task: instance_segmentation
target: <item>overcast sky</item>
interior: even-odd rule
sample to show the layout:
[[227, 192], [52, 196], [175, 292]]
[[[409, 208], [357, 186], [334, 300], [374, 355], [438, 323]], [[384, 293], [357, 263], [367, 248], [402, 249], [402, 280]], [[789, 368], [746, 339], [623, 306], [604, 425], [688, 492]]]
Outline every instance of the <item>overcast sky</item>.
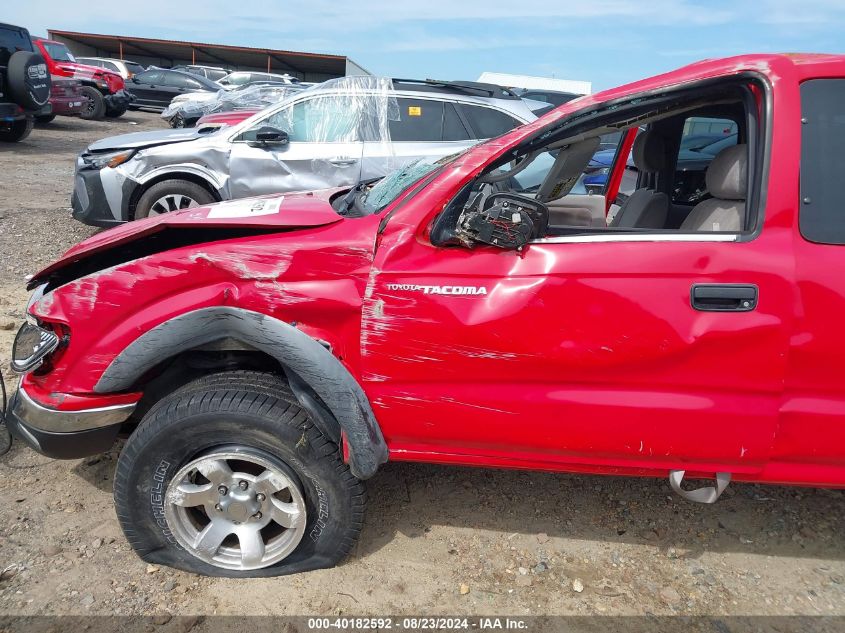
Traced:
[[592, 81], [596, 90], [632, 81], [702, 59], [751, 52], [845, 52], [845, 0], [577, 0], [513, 0], [506, 2], [495, 0], [360, 0], [352, 3], [335, 0], [238, 0], [145, 0], [136, 2], [45, 0], [7, 1], [1, 20], [28, 27], [33, 34], [45, 35], [48, 28], [99, 33], [344, 54], [375, 74], [412, 78], [475, 79], [484, 70]]

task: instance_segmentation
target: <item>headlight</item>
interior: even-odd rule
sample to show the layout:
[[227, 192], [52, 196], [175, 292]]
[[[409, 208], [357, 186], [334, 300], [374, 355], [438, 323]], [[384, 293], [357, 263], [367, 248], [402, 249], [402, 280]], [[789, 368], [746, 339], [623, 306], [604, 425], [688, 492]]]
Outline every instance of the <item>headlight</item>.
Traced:
[[97, 170], [106, 167], [114, 168], [128, 161], [134, 154], [136, 150], [127, 150], [123, 151], [103, 154], [92, 155], [87, 158], [86, 162]]
[[58, 347], [60, 340], [55, 333], [27, 322], [20, 329], [17, 334], [13, 345], [11, 367], [16, 373], [27, 373], [39, 367], [44, 359]]

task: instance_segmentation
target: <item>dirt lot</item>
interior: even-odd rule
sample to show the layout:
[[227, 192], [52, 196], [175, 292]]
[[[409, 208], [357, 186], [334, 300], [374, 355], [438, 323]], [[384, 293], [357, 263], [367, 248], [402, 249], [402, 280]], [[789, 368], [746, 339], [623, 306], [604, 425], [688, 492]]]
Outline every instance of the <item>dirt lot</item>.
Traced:
[[[56, 462], [41, 457], [18, 443], [0, 462], [0, 614], [387, 614], [761, 614], [845, 615], [845, 493], [837, 491], [733, 485], [715, 506], [693, 505], [673, 496], [665, 480], [607, 478], [389, 464], [369, 483], [370, 503], [362, 539], [354, 555], [336, 569], [283, 578], [243, 581], [210, 579], [148, 566], [133, 555], [121, 534], [112, 508], [111, 487], [117, 451], [81, 461]], [[131, 113], [116, 121], [95, 123], [60, 118], [17, 147], [0, 147], [0, 359], [6, 378], [12, 339], [26, 302], [24, 278], [94, 231], [71, 220], [68, 208], [75, 154], [99, 137], [162, 126], [155, 114]]]

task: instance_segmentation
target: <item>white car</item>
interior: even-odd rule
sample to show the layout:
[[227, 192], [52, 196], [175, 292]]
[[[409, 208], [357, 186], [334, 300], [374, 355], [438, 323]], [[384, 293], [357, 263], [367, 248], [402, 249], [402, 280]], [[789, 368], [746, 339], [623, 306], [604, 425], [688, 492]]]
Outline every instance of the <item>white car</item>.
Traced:
[[103, 68], [118, 73], [125, 79], [129, 79], [135, 74], [143, 72], [146, 69], [141, 64], [127, 60], [109, 58], [91, 57], [77, 57], [76, 60], [79, 63]]

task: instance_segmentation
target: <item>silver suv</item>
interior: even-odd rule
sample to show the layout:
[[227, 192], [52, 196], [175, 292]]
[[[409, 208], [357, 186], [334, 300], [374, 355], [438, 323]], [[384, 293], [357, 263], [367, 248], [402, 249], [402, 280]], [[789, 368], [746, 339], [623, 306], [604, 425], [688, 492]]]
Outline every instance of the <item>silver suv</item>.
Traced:
[[420, 158], [437, 158], [463, 150], [479, 141], [500, 135], [536, 118], [526, 103], [509, 91], [489, 84], [400, 80], [371, 77], [343, 77], [300, 92], [234, 125], [220, 128], [196, 128], [137, 133], [109, 138], [90, 145], [77, 159], [72, 216], [86, 224], [105, 226], [218, 201], [283, 192], [345, 187], [382, 176]]

